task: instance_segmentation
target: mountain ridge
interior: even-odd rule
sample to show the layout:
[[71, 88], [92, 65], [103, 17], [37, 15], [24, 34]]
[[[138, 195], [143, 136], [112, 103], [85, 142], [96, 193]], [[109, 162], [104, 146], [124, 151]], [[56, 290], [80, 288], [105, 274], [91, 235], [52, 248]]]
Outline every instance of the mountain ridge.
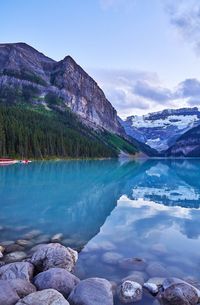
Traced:
[[62, 61], [55, 61], [32, 47], [24, 43], [5, 44], [0, 44], [0, 155], [7, 157], [49, 158], [60, 157], [68, 158], [105, 157], [117, 157], [123, 155], [134, 155], [139, 153], [140, 149], [140, 143], [135, 143], [128, 138], [123, 128], [119, 122], [116, 111], [96, 82], [76, 63], [72, 57], [68, 55]]
[[135, 138], [141, 142], [146, 144], [157, 151], [161, 155], [171, 147], [176, 141], [180, 136], [192, 128], [200, 124], [200, 110], [196, 107], [191, 108], [167, 109], [157, 112], [153, 112], [146, 115], [140, 116], [130, 116], [125, 120], [120, 122], [128, 135]]
[[106, 98], [102, 90], [98, 85], [75, 61], [72, 57], [68, 55], [62, 61], [56, 61], [46, 56], [30, 46], [24, 43], [13, 43], [8, 44], [0, 44], [0, 71], [1, 75], [29, 81], [34, 84], [42, 85], [45, 88], [37, 87], [41, 95], [45, 95], [50, 91], [54, 92], [63, 102], [61, 106], [64, 108], [68, 107], [88, 121], [109, 131], [114, 132], [120, 135], [125, 135], [123, 129], [119, 123], [117, 117], [117, 112]]

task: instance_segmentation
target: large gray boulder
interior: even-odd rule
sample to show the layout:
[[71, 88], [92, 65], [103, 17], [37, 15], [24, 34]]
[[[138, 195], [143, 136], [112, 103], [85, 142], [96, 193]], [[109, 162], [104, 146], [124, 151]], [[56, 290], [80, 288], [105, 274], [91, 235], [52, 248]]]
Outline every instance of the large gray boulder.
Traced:
[[12, 279], [7, 281], [15, 292], [17, 293], [20, 298], [22, 298], [36, 291], [36, 290], [35, 286], [31, 283], [25, 280], [19, 279]]
[[198, 304], [198, 301], [199, 299], [197, 291], [191, 286], [185, 283], [176, 283], [178, 284], [173, 284], [167, 287], [163, 292], [159, 293], [158, 298], [161, 304], [164, 305], [194, 305]]
[[71, 293], [68, 299], [71, 305], [113, 305], [113, 301], [112, 286], [107, 280], [100, 278], [90, 278], [80, 282], [74, 289]]
[[34, 270], [34, 266], [31, 263], [27, 262], [14, 262], [16, 263], [11, 263], [0, 267], [0, 280], [20, 279], [26, 280], [29, 281], [32, 279]]
[[39, 247], [37, 249], [33, 254], [30, 260], [31, 263], [35, 266], [37, 271], [39, 272], [48, 270], [48, 269], [57, 267], [66, 269], [70, 272], [73, 269], [78, 258], [78, 253], [72, 249], [68, 247], [65, 247], [58, 243], [51, 243], [46, 245], [42, 245]]
[[80, 281], [77, 277], [70, 273], [66, 270], [61, 268], [52, 268], [48, 270], [38, 274], [34, 279], [33, 281], [38, 290], [48, 289], [51, 288], [56, 290], [60, 292], [66, 299], [74, 288]]
[[15, 305], [16, 303], [19, 299], [19, 297], [15, 290], [14, 291], [10, 284], [6, 281], [2, 280], [0, 280], [0, 305]]
[[[53, 289], [46, 289], [46, 290], [35, 292], [30, 294], [17, 302], [16, 305], [70, 305], [66, 299], [60, 293]], [[4, 305], [6, 304], [1, 304]]]

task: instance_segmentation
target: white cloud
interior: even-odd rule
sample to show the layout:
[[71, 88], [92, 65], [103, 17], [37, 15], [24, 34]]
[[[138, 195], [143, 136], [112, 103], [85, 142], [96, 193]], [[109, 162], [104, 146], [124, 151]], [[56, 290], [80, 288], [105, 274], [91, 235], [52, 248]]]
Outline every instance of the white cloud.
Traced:
[[198, 0], [178, 0], [180, 1], [165, 0], [166, 8], [166, 10], [170, 18], [170, 21], [172, 25], [176, 28], [178, 32], [184, 40], [190, 43], [198, 54], [200, 53], [200, 1]]
[[145, 114], [149, 112], [157, 111], [168, 108], [178, 108], [196, 106], [200, 106], [200, 82], [196, 79], [187, 79], [181, 82], [174, 88], [168, 88], [163, 85], [156, 73], [151, 73], [143, 71], [117, 70], [96, 69], [89, 72], [98, 82], [98, 83], [105, 93], [108, 99], [116, 109], [121, 117], [125, 118], [126, 117], [135, 114]]

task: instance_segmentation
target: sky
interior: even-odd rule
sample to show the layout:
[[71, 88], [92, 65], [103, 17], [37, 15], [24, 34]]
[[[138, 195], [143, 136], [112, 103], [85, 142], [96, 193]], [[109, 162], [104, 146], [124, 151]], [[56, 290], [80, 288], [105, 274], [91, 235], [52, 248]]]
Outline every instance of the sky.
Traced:
[[48, 56], [56, 60], [61, 60], [67, 55], [71, 55], [97, 82], [104, 91], [106, 96], [116, 109], [122, 118], [132, 115], [139, 115], [168, 108], [175, 108], [200, 106], [200, 0], [194, 0], [52, 0], [0, 0], [0, 42], [26, 42]]

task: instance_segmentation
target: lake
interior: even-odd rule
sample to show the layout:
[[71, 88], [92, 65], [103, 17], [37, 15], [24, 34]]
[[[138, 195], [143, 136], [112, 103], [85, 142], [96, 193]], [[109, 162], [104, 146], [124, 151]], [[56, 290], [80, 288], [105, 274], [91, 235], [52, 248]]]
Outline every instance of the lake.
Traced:
[[[0, 167], [0, 241], [14, 240], [18, 239], [31, 230], [41, 230], [40, 236], [35, 237], [34, 243], [43, 242], [50, 239], [55, 233], [63, 233], [62, 244], [77, 249], [80, 253], [75, 272], [81, 279], [94, 276], [103, 277], [116, 283], [133, 273], [144, 278], [173, 276], [200, 280], [200, 160], [163, 160], [140, 160], [136, 161], [116, 160], [81, 161], [64, 161], [34, 162], [28, 165], [17, 164], [12, 166]], [[142, 300], [142, 305], [153, 304], [153, 298], [147, 295]], [[120, 304], [116, 299], [115, 304]]]

